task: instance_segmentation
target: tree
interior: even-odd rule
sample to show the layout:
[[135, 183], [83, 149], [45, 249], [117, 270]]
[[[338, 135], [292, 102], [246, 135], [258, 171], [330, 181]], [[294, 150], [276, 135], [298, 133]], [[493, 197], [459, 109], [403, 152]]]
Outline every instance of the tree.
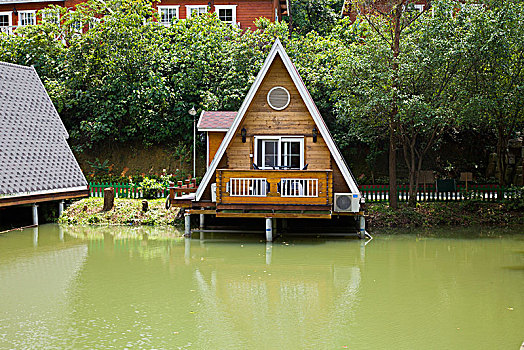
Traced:
[[464, 111], [471, 125], [481, 125], [488, 129], [493, 130], [497, 140], [496, 152], [500, 174], [498, 182], [502, 185], [507, 185], [506, 169], [507, 146], [509, 139], [524, 127], [524, 27], [521, 22], [524, 17], [524, 11], [521, 4], [512, 2], [496, 2], [486, 6], [471, 8], [472, 20], [465, 41], [468, 51], [467, 60], [474, 68], [463, 76], [463, 101]]
[[290, 2], [293, 26], [293, 29], [302, 35], [315, 31], [324, 35], [329, 33], [335, 25], [337, 20], [340, 16], [343, 3], [343, 0], [294, 0]]
[[339, 90], [340, 96], [338, 100], [339, 116], [350, 121], [358, 128], [362, 139], [375, 139], [389, 132], [390, 162], [390, 186], [394, 186], [391, 177], [395, 173], [397, 164], [392, 162], [396, 157], [396, 148], [400, 147], [408, 170], [409, 178], [409, 200], [411, 205], [416, 202], [419, 179], [418, 175], [428, 152], [437, 144], [446, 130], [461, 125], [457, 114], [460, 107], [457, 96], [458, 83], [463, 73], [471, 70], [471, 65], [464, 64], [465, 50], [462, 41], [469, 14], [463, 11], [453, 16], [454, 2], [438, 2], [431, 16], [418, 16], [409, 22], [409, 26], [403, 30], [402, 41], [398, 41], [398, 49], [392, 50], [390, 42], [385, 41], [383, 33], [388, 31], [381, 27], [390, 25], [388, 21], [363, 22], [371, 28], [365, 36], [364, 44], [354, 45], [341, 67], [339, 81], [345, 83]]
[[396, 171], [397, 163], [396, 157], [398, 137], [398, 100], [399, 58], [401, 51], [401, 38], [407, 28], [424, 13], [428, 11], [431, 7], [431, 0], [427, 1], [424, 9], [420, 12], [414, 10], [415, 0], [353, 0], [353, 7], [360, 9], [361, 16], [369, 25], [371, 29], [389, 48], [390, 52], [390, 56], [387, 63], [390, 68], [391, 78], [387, 91], [391, 94], [390, 104], [387, 112], [389, 121], [389, 202], [391, 207], [395, 209], [398, 207], [397, 198], [397, 175]]

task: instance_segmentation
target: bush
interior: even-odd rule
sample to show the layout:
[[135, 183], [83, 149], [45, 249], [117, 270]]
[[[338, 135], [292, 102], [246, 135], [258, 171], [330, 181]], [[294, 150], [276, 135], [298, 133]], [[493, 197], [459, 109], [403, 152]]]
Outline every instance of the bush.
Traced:
[[163, 184], [153, 179], [151, 179], [147, 177], [145, 177], [143, 181], [139, 184], [139, 188], [141, 189], [143, 194], [143, 198], [148, 199], [152, 199], [157, 198], [157, 194], [165, 188]]

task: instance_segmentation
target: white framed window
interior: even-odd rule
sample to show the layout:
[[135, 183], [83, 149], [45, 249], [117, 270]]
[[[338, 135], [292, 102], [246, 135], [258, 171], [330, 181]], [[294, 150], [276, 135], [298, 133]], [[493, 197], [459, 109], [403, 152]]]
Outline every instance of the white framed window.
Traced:
[[424, 10], [424, 5], [422, 4], [415, 4], [413, 5], [415, 10], [419, 12], [423, 12]]
[[96, 17], [92, 17], [89, 21], [89, 28], [90, 30], [94, 28], [99, 24], [100, 24], [102, 20], [101, 19]]
[[160, 17], [160, 23], [165, 26], [171, 26], [171, 25], [173, 21], [174, 20], [179, 18], [179, 5], [175, 5], [177, 6], [158, 6], [158, 9]]
[[304, 165], [304, 137], [288, 136], [255, 136], [255, 157], [254, 162], [257, 167], [261, 169], [303, 169]]
[[12, 32], [12, 13], [10, 12], [0, 12], [0, 33], [4, 33], [11, 34]]
[[60, 21], [60, 16], [57, 10], [48, 8], [49, 9], [44, 9], [41, 11], [42, 21], [44, 23], [49, 23], [56, 24], [58, 25]]
[[29, 11], [18, 11], [19, 21], [19, 26], [36, 25], [36, 12], [35, 10], [31, 10]]
[[206, 5], [186, 5], [186, 18], [190, 18], [194, 16], [196, 16], [207, 13], [208, 11], [208, 6]]
[[215, 5], [215, 11], [219, 19], [227, 23], [234, 25], [236, 25], [236, 9], [237, 5]]
[[71, 32], [75, 34], [81, 34], [82, 32], [83, 26], [81, 21], [77, 20], [72, 22], [71, 21], [70, 28]]

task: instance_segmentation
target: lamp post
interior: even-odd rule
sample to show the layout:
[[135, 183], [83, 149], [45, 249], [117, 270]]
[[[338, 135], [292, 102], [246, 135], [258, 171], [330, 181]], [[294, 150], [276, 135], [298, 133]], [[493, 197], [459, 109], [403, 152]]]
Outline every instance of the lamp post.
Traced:
[[194, 106], [189, 110], [189, 114], [193, 117], [193, 177], [196, 178], [196, 121], [195, 117], [197, 113], [194, 107]]

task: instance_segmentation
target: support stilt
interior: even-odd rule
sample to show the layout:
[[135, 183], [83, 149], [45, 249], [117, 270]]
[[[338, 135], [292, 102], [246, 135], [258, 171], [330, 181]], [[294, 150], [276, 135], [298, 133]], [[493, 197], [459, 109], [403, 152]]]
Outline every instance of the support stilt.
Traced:
[[61, 216], [64, 210], [64, 206], [65, 202], [63, 200], [59, 202], [59, 213], [58, 211], [59, 218]]
[[362, 216], [360, 216], [359, 227], [359, 237], [360, 239], [364, 239], [366, 238], [365, 223], [365, 218], [362, 214]]
[[270, 265], [271, 264], [272, 256], [272, 243], [268, 242], [266, 242], [266, 265]]
[[187, 237], [191, 237], [190, 219], [190, 214], [186, 212], [184, 215], [185, 225], [185, 234], [183, 234]]
[[39, 230], [39, 228], [38, 227], [34, 227], [33, 230], [33, 246], [36, 247], [38, 246]]
[[184, 252], [185, 262], [187, 264], [189, 264], [191, 255], [190, 249], [191, 247], [191, 240], [190, 238], [186, 236], [185, 241], [185, 248]]
[[266, 241], [268, 242], [272, 242], [273, 238], [273, 227], [272, 222], [273, 224], [272, 218], [266, 218]]
[[38, 205], [34, 204], [32, 206], [32, 213], [33, 225], [38, 226], [39, 222], [38, 219]]
[[273, 232], [273, 236], [276, 236], [278, 233], [277, 227], [278, 229], [277, 221], [278, 223], [277, 218], [272, 218], [272, 224]]
[[63, 228], [60, 224], [58, 227], [59, 233], [59, 240], [63, 242], [64, 240], [64, 233]]
[[204, 214], [200, 214], [200, 229], [204, 229], [205, 227], [205, 216]]

